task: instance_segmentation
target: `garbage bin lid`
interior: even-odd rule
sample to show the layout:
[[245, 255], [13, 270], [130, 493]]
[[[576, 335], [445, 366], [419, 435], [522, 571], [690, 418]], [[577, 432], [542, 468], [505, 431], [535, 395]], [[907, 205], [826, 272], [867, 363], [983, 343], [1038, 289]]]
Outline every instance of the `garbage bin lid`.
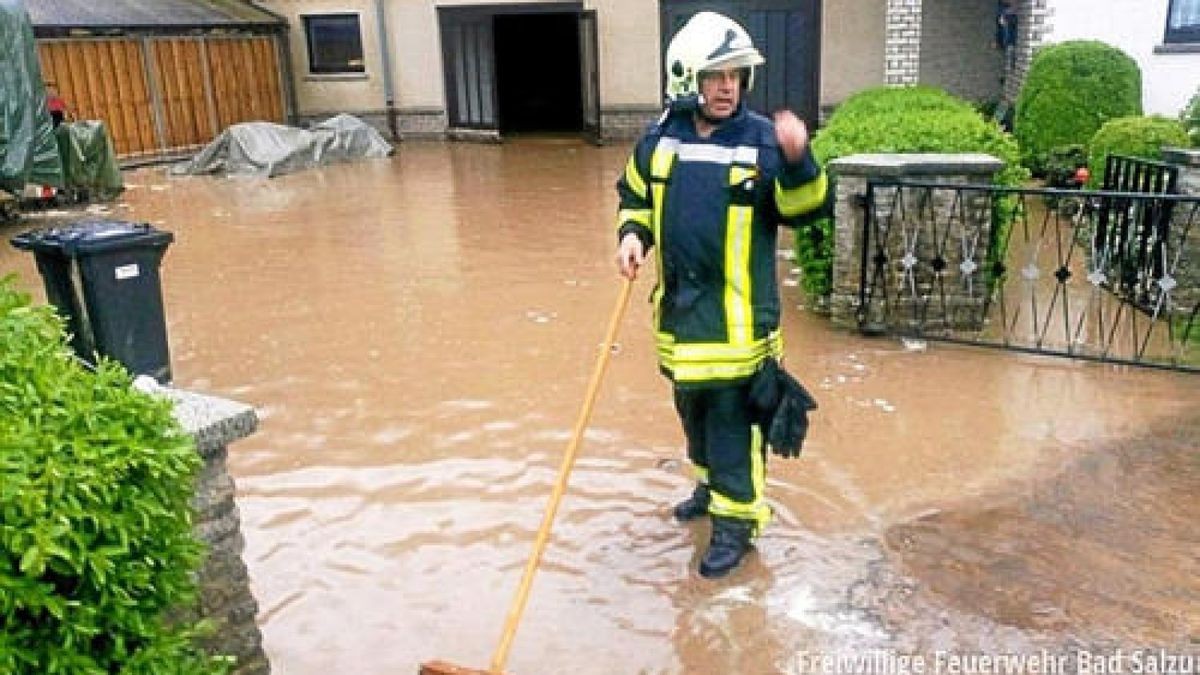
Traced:
[[141, 246], [164, 246], [173, 240], [173, 235], [169, 232], [158, 230], [148, 224], [123, 221], [90, 219], [78, 221], [64, 226], [57, 226], [31, 231], [14, 236], [11, 240], [12, 245], [20, 249], [46, 253], [56, 253], [72, 257], [79, 255], [118, 248], [129, 248]]

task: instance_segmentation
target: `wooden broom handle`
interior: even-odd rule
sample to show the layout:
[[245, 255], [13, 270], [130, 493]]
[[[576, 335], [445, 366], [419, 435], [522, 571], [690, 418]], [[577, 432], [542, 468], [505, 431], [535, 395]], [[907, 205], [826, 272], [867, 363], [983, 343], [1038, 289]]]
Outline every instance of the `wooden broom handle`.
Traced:
[[605, 374], [618, 330], [628, 304], [632, 287], [632, 279], [625, 278], [615, 307], [610, 318], [606, 334], [593, 370], [583, 405], [561, 462], [558, 474], [530, 555], [525, 566], [523, 575], [507, 614], [503, 632], [492, 659], [490, 669], [491, 673], [502, 673], [520, 620], [527, 601], [532, 581], [547, 543], [552, 525], [567, 485], [582, 437], [589, 421], [598, 390]]

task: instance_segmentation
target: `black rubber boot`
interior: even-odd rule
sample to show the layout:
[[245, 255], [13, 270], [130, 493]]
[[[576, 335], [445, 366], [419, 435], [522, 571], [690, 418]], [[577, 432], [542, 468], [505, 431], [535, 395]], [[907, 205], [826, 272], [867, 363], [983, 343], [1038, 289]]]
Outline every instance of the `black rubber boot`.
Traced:
[[718, 578], [724, 576], [737, 567], [751, 547], [754, 525], [752, 521], [719, 516], [714, 516], [712, 534], [709, 547], [700, 563], [699, 571], [702, 576], [708, 578]]
[[673, 511], [674, 517], [681, 522], [693, 520], [707, 515], [711, 497], [708, 486], [699, 482], [694, 489], [691, 496], [675, 505]]

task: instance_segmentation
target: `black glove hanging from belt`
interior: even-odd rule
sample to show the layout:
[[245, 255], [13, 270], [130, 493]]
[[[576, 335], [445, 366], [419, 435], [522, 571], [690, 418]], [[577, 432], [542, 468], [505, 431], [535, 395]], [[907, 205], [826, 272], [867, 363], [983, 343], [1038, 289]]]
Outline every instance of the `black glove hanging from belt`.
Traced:
[[807, 412], [817, 409], [817, 404], [809, 392], [793, 377], [780, 366], [777, 359], [768, 358], [750, 381], [749, 399], [772, 452], [786, 458], [799, 457], [809, 424]]

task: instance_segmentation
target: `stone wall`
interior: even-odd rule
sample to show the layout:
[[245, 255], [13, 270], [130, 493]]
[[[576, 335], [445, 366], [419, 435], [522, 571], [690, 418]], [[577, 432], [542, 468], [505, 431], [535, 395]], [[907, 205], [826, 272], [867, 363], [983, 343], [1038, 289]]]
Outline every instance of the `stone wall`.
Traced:
[[440, 138], [444, 137], [448, 124], [446, 111], [441, 108], [401, 108], [398, 112], [398, 128], [402, 138]]
[[175, 415], [185, 430], [195, 438], [197, 450], [205, 462], [198, 477], [193, 505], [196, 512], [196, 532], [208, 547], [207, 557], [199, 575], [200, 615], [216, 624], [216, 633], [206, 640], [205, 646], [213, 653], [235, 656], [237, 662], [233, 672], [237, 675], [262, 675], [270, 672], [270, 666], [262, 646], [262, 637], [256, 622], [258, 605], [250, 590], [247, 570], [242, 558], [244, 543], [240, 526], [240, 517], [235, 500], [235, 486], [226, 468], [227, 445], [233, 441], [251, 434], [257, 426], [257, 417], [253, 409], [240, 403], [170, 388], [153, 388], [151, 392], [167, 396], [175, 405]]
[[[834, 252], [832, 289], [829, 306], [832, 324], [844, 328], [902, 328], [894, 324], [876, 325], [871, 323], [902, 318], [906, 312], [898, 310], [891, 319], [879, 319], [879, 306], [861, 307], [860, 294], [863, 271], [863, 247], [867, 186], [870, 181], [917, 180], [927, 182], [990, 184], [994, 175], [1004, 165], [1000, 160], [985, 154], [869, 154], [840, 158], [830, 163], [828, 168], [836, 186]], [[941, 233], [954, 241], [971, 228], [985, 241], [991, 218], [975, 220], [967, 217], [951, 224], [956, 230]], [[877, 224], [892, 216], [895, 189], [878, 190], [872, 214]], [[902, 237], [891, 237], [889, 241], [887, 274], [899, 276], [905, 271], [899, 267], [904, 256]], [[960, 296], [951, 293], [950, 304], [962, 304], [963, 316], [976, 316], [969, 310], [981, 302], [978, 286]], [[918, 270], [917, 286], [918, 295], [930, 281], [918, 275], [927, 274], [928, 265], [924, 264], [917, 268], [910, 264], [909, 268]], [[915, 249], [916, 257], [926, 264], [935, 255], [924, 247]], [[954, 199], [953, 191], [934, 192], [934, 200]], [[989, 210], [968, 206], [964, 211], [968, 214], [990, 214]], [[945, 261], [949, 269], [956, 269], [963, 261], [950, 257]], [[934, 203], [931, 208], [938, 213], [945, 211], [944, 205]], [[874, 248], [868, 252], [868, 259], [874, 255]], [[979, 251], [977, 257], [987, 252]]]
[[636, 140], [646, 130], [647, 126], [658, 119], [662, 112], [662, 107], [629, 106], [605, 108], [601, 110], [601, 129], [604, 142], [619, 142]]
[[[1200, 302], [1200, 204], [1184, 203], [1176, 206], [1173, 215], [1172, 232], [1181, 232], [1188, 228], [1174, 276], [1177, 285], [1172, 294], [1177, 315], [1188, 316]], [[1163, 161], [1179, 167], [1178, 193], [1200, 199], [1200, 149], [1163, 148]], [[1194, 326], [1192, 330], [1198, 330], [1200, 326]]]

